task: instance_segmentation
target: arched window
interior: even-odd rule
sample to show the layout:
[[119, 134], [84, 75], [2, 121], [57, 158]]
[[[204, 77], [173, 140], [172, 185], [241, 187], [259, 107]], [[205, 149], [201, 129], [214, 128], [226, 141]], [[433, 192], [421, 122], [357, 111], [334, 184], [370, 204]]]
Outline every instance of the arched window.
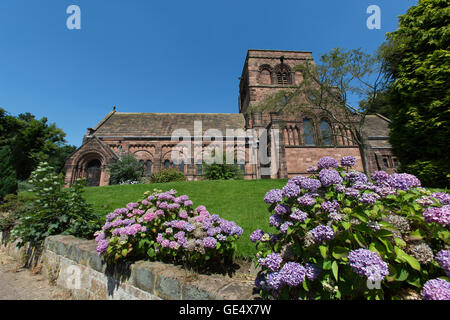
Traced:
[[152, 174], [152, 162], [151, 160], [147, 160], [146, 163], [146, 175], [148, 176]]
[[332, 136], [331, 127], [328, 121], [324, 120], [322, 120], [320, 124], [321, 136], [322, 140], [322, 144], [328, 146], [332, 145]]
[[314, 132], [313, 125], [311, 120], [307, 118], [306, 117], [303, 121], [303, 127], [304, 141], [305, 145], [315, 145], [314, 136]]
[[164, 163], [164, 169], [169, 169], [170, 167], [170, 160], [165, 160]]
[[184, 173], [184, 162], [182, 159], [181, 162], [179, 164], [179, 171], [183, 173]]
[[144, 160], [139, 160], [139, 164], [141, 165], [142, 171], [142, 175], [144, 175], [145, 169]]
[[285, 64], [279, 64], [274, 68], [275, 76], [275, 80], [277, 84], [281, 85], [285, 85], [292, 84], [292, 80], [291, 71], [289, 66]]

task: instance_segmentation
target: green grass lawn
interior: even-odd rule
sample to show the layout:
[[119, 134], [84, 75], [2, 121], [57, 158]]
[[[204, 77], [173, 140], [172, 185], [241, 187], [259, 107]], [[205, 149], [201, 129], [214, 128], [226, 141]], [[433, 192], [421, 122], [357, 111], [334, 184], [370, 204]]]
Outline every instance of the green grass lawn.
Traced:
[[100, 187], [89, 187], [85, 189], [85, 199], [93, 205], [96, 213], [103, 216], [117, 208], [124, 207], [127, 203], [142, 200], [144, 191], [151, 191], [155, 188], [165, 191], [172, 189], [177, 190], [178, 195], [187, 194], [194, 203], [194, 206], [204, 205], [211, 214], [218, 214], [227, 220], [236, 221], [245, 231], [238, 241], [237, 256], [246, 258], [254, 256], [256, 252], [254, 244], [249, 239], [251, 232], [258, 228], [274, 232], [268, 229], [268, 219], [270, 215], [267, 209], [268, 205], [264, 203], [263, 199], [266, 192], [274, 188], [282, 188], [288, 179], [279, 180], [243, 180], [209, 181], [178, 182], [155, 184], [119, 185]]

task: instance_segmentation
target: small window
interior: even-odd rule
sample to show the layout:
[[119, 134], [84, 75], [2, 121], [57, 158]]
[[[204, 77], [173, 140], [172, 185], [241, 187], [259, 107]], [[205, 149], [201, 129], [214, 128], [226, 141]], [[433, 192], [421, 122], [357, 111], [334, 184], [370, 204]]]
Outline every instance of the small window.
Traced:
[[310, 145], [314, 146], [315, 144], [314, 137], [314, 133], [312, 121], [309, 119], [305, 118], [303, 121], [304, 142], [305, 144], [306, 145]]
[[202, 171], [202, 164], [197, 164], [197, 175], [202, 175], [203, 174]]
[[289, 73], [287, 72], [278, 72], [277, 75], [277, 80], [278, 84], [283, 85], [289, 84]]
[[179, 171], [183, 173], [184, 173], [184, 161], [183, 160], [179, 163], [179, 167], [178, 165], [179, 168]]
[[169, 169], [170, 167], [170, 161], [169, 160], [165, 160], [164, 163], [164, 169]]
[[330, 124], [326, 120], [322, 120], [320, 124], [321, 135], [322, 139], [322, 144], [327, 146], [331, 146], [332, 144], [332, 137]]
[[384, 156], [382, 160], [383, 161], [383, 165], [388, 168], [390, 167], [389, 162], [389, 160], [387, 156]]
[[398, 166], [398, 162], [397, 158], [394, 157], [392, 158], [394, 167], [397, 168]]
[[152, 174], [152, 162], [151, 160], [147, 160], [146, 163], [146, 175], [149, 176]]

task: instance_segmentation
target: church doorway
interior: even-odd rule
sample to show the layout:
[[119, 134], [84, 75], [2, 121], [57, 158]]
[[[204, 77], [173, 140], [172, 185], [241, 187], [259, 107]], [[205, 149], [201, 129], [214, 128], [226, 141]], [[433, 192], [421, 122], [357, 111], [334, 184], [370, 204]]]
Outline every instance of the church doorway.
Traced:
[[92, 160], [87, 164], [86, 171], [86, 177], [87, 185], [90, 186], [99, 186], [100, 184], [101, 170], [101, 163], [99, 160], [95, 159], [96, 160]]

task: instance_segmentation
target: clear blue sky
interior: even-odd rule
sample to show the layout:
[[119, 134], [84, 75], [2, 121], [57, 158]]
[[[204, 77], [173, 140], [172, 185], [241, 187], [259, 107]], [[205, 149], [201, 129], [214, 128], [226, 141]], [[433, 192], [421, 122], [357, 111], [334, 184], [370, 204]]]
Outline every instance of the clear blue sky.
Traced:
[[[404, 14], [409, 7], [417, 4], [417, 0], [314, 0], [275, 1], [257, 0], [181, 0], [163, 1], [141, 0], [1, 0], [0, 5], [0, 106], [14, 115], [25, 112], [30, 112], [40, 118], [45, 116], [66, 132], [68, 143], [79, 146], [87, 127], [93, 127], [116, 105], [119, 112], [210, 112], [231, 113], [238, 112], [238, 81], [248, 49], [311, 50], [316, 60], [324, 53], [335, 47], [360, 48], [373, 51], [384, 41], [385, 33], [398, 29], [398, 15]], [[369, 30], [366, 26], [366, 8], [373, 3], [381, 8], [381, 30]], [[67, 7], [73, 3], [81, 8], [81, 30], [67, 30]]]

